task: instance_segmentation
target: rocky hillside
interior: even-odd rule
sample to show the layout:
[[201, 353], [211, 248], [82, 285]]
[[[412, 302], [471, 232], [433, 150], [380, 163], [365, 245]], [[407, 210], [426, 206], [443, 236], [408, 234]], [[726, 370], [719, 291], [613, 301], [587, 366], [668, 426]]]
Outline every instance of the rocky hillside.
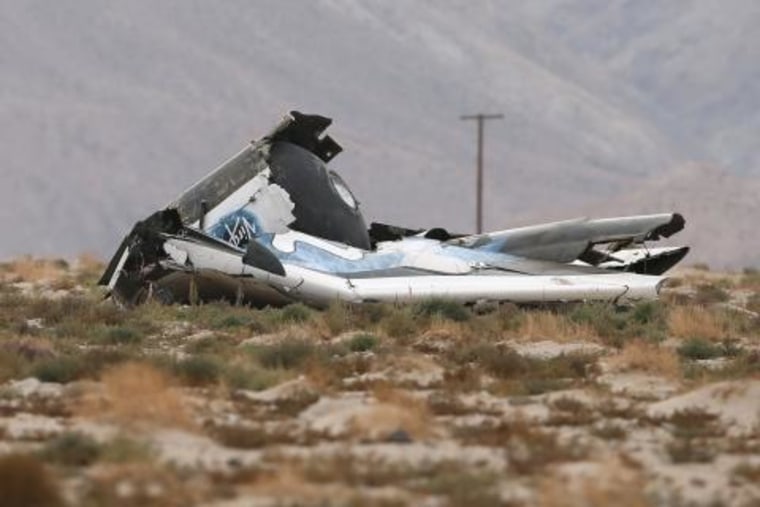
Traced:
[[257, 505], [480, 506], [756, 506], [760, 493], [760, 279], [757, 272], [729, 276], [705, 271], [682, 272], [660, 302], [643, 302], [631, 308], [585, 305], [527, 310], [508, 305], [470, 309], [443, 301], [428, 301], [402, 308], [390, 305], [332, 306], [322, 313], [300, 305], [262, 310], [215, 304], [181, 307], [150, 304], [131, 310], [118, 309], [92, 285], [101, 267], [84, 259], [70, 267], [60, 262], [21, 259], [0, 265], [0, 496], [5, 506], [203, 506], [228, 507]]

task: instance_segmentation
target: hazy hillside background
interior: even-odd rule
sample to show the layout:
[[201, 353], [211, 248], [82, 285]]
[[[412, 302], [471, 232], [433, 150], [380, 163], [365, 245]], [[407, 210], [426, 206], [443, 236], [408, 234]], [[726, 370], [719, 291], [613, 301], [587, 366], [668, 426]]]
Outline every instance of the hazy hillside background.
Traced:
[[0, 258], [20, 254], [71, 255], [88, 250], [107, 257], [133, 222], [162, 205], [252, 139], [263, 134], [290, 108], [334, 117], [331, 133], [347, 150], [333, 162], [361, 200], [368, 219], [416, 226], [443, 225], [462, 232], [473, 229], [474, 125], [457, 119], [462, 113], [502, 112], [506, 118], [487, 128], [486, 228], [494, 229], [586, 214], [621, 214], [675, 210], [685, 213], [688, 227], [677, 241], [695, 245], [690, 262], [706, 261], [716, 266], [760, 265], [760, 149], [760, 2], [753, 0], [628, 1], [624, 0], [463, 1], [445, 0], [306, 0], [274, 1], [134, 0], [129, 2], [0, 0], [0, 204]]

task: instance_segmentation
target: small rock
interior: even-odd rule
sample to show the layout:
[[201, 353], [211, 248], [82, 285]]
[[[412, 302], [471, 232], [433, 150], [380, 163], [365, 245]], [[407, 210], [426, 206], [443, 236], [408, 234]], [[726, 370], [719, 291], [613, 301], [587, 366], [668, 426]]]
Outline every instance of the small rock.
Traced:
[[247, 390], [239, 390], [235, 393], [249, 400], [261, 403], [275, 403], [291, 399], [303, 397], [304, 394], [311, 394], [319, 396], [317, 392], [308, 380], [303, 376], [299, 376], [298, 378], [285, 382], [271, 388], [259, 392]]
[[42, 382], [33, 376], [22, 380], [12, 381], [8, 387], [11, 393], [26, 398], [33, 395], [41, 397], [57, 397], [61, 395], [64, 389], [64, 385], [59, 383], [51, 382]]
[[26, 326], [30, 329], [44, 329], [43, 320], [42, 318], [35, 318], [33, 319], [26, 319]]
[[412, 438], [408, 433], [408, 432], [401, 428], [393, 431], [386, 437], [385, 441], [391, 443], [404, 443], [402, 444], [410, 443], [414, 440]]

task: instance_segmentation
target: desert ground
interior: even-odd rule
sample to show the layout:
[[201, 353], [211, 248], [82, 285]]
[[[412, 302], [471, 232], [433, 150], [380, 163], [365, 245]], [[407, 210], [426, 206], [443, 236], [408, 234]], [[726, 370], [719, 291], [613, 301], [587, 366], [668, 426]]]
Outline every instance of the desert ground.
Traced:
[[715, 273], [704, 265], [676, 271], [660, 301], [618, 308], [604, 303], [530, 308], [485, 304], [467, 308], [436, 299], [411, 306], [334, 304], [324, 311], [297, 304], [281, 309], [253, 309], [218, 303], [165, 307], [152, 302], [134, 309], [118, 308], [95, 284], [103, 265], [85, 255], [75, 261], [20, 258], [0, 265], [0, 496], [3, 506], [268, 506], [272, 505], [579, 506], [760, 505], [760, 272], [749, 268], [737, 273]]

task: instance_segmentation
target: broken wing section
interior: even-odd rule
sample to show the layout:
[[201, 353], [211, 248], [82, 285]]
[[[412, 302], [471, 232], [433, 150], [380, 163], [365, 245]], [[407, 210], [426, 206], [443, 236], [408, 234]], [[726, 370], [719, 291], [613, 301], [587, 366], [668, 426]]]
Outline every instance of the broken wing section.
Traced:
[[[453, 239], [449, 243], [474, 249], [505, 253], [535, 260], [569, 263], [579, 260], [591, 265], [620, 270], [629, 270], [646, 274], [660, 274], [682, 259], [689, 250], [683, 246], [658, 251], [656, 259], [643, 255], [647, 250], [644, 243], [669, 237], [683, 229], [685, 221], [679, 213], [660, 214], [598, 219], [587, 219], [583, 218], [519, 228]], [[631, 246], [639, 254], [616, 257], [612, 253]], [[615, 264], [608, 263], [617, 260]]]
[[[526, 275], [485, 268], [471, 264], [456, 256], [436, 255], [435, 242], [429, 239], [430, 249], [420, 249], [416, 245], [410, 250], [383, 253], [342, 251], [339, 245], [330, 245], [321, 240], [300, 235], [297, 239], [275, 237], [268, 246], [262, 245], [263, 255], [237, 255], [220, 251], [211, 243], [201, 244], [179, 238], [170, 238], [171, 244], [186, 252], [194, 266], [253, 278], [296, 300], [323, 308], [336, 300], [352, 303], [375, 302], [411, 302], [429, 298], [443, 298], [467, 304], [486, 300], [522, 303], [559, 302], [597, 300], [621, 302], [657, 298], [663, 279], [659, 277], [609, 272], [584, 274], [583, 270], [563, 275]], [[315, 249], [323, 251], [319, 257], [312, 254]]]
[[[198, 273], [186, 256], [179, 263], [163, 247], [166, 235], [185, 236], [197, 231], [234, 249], [244, 249], [252, 239], [261, 235], [280, 233], [292, 229], [318, 237], [340, 242], [360, 248], [369, 248], [370, 242], [366, 226], [357, 202], [346, 185], [337, 174], [327, 169], [326, 164], [342, 149], [331, 137], [322, 134], [331, 123], [329, 118], [292, 112], [272, 132], [252, 143], [184, 192], [164, 209], [138, 223], [123, 241], [100, 280], [116, 297], [129, 304], [137, 302], [148, 292], [153, 294], [166, 288], [159, 282], [172, 274], [174, 278], [187, 279], [175, 273]], [[184, 299], [198, 287], [182, 287], [175, 281], [162, 297]], [[260, 304], [273, 304], [280, 301], [279, 297], [263, 298]]]

